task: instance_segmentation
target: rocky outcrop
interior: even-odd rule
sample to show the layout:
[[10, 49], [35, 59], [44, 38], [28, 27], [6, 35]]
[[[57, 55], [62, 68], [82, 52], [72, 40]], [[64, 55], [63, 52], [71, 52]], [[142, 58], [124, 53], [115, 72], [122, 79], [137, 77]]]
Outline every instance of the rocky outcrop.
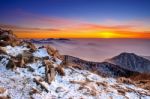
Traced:
[[[4, 30], [0, 29], [0, 54], [7, 55], [11, 57], [6, 59], [8, 60], [8, 62], [6, 66], [7, 69], [11, 69], [13, 70], [17, 68], [17, 67], [22, 68], [27, 68], [27, 64], [33, 63], [37, 61], [43, 61], [43, 65], [45, 66], [45, 70], [46, 80], [49, 84], [54, 80], [56, 73], [57, 73], [63, 76], [64, 75], [65, 75], [63, 70], [63, 66], [59, 63], [54, 65], [54, 63], [58, 61], [58, 60], [61, 61], [61, 56], [57, 50], [50, 46], [45, 46], [37, 48], [36, 47], [34, 44], [28, 41], [21, 41], [15, 36], [11, 30]], [[7, 54], [7, 46], [9, 46], [8, 48], [10, 49], [14, 49], [12, 48], [16, 47], [16, 50], [20, 47], [21, 50], [23, 50], [20, 54], [16, 54], [16, 55], [8, 53]], [[39, 50], [40, 49], [46, 49], [47, 56], [42, 57], [38, 57], [33, 54], [34, 52], [38, 52]], [[0, 60], [6, 57], [0, 56]], [[21, 49], [25, 47], [25, 50]], [[11, 53], [11, 50], [10, 51]]]
[[0, 46], [4, 46], [3, 47], [8, 45], [15, 46], [16, 46], [20, 44], [20, 40], [17, 39], [16, 34], [15, 36], [11, 30], [4, 30], [0, 29]]

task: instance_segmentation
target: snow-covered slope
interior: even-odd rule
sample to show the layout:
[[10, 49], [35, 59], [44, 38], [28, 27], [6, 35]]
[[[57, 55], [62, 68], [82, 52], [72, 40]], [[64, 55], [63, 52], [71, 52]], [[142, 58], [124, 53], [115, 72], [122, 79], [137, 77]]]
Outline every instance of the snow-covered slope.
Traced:
[[[61, 76], [58, 74], [56, 74], [55, 79], [49, 85], [46, 81], [42, 80], [43, 85], [47, 88], [47, 91], [42, 88], [34, 82], [34, 79], [44, 78], [45, 76], [45, 67], [42, 63], [42, 61], [38, 61], [34, 63], [27, 64], [27, 68], [18, 68], [14, 71], [5, 69], [10, 57], [7, 55], [2, 55], [0, 56], [4, 58], [1, 58], [0, 63], [0, 87], [7, 89], [8, 93], [8, 94], [11, 98], [12, 99], [30, 99], [31, 97], [34, 99], [71, 99], [69, 98], [76, 99], [82, 99], [80, 98], [87, 99], [138, 99], [149, 99], [150, 97], [149, 91], [144, 89], [138, 88], [133, 85], [127, 84], [118, 83], [116, 79], [112, 78], [104, 78], [98, 75], [86, 70], [80, 70], [75, 68], [69, 67], [64, 68], [65, 76]], [[40, 56], [38, 57], [43, 57], [39, 55], [41, 54], [35, 54]], [[59, 62], [55, 63], [53, 64], [59, 64], [57, 63]], [[44, 50], [39, 50], [42, 51], [46, 51]], [[9, 50], [7, 50], [8, 52], [9, 54]], [[46, 52], [42, 52], [40, 53], [44, 53]], [[20, 50], [22, 50], [21, 47]], [[32, 72], [31, 70], [32, 67]]]

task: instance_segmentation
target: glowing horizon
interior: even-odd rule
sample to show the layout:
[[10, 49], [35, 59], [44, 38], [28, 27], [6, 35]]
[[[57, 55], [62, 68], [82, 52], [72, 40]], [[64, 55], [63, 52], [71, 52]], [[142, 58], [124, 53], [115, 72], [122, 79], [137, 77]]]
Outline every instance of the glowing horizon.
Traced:
[[[1, 28], [9, 29], [13, 30], [16, 35], [20, 38], [143, 38], [150, 39], [150, 32], [148, 30], [144, 31], [142, 29], [140, 30], [136, 30], [134, 26], [134, 30], [131, 26], [124, 25], [116, 26], [93, 25], [92, 23], [92, 26], [88, 24], [83, 24], [85, 25], [80, 25], [69, 27], [51, 29], [47, 28], [31, 28], [21, 27], [10, 25], [0, 25]], [[140, 29], [137, 27], [136, 27], [136, 28]]]
[[39, 1], [32, 0], [28, 1], [24, 0], [0, 0], [1, 5], [0, 8], [0, 13], [2, 13], [0, 17], [0, 27], [13, 30], [19, 38], [146, 38], [150, 39], [150, 5], [149, 7], [150, 1], [148, 0], [136, 0], [136, 2], [133, 0], [76, 0], [43, 0], [37, 0]]

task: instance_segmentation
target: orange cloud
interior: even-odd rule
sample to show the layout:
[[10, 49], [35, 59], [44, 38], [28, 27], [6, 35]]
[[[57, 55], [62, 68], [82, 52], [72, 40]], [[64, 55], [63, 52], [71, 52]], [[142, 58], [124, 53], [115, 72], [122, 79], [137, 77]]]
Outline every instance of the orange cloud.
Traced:
[[20, 38], [150, 38], [150, 31], [145, 31], [147, 32], [141, 31], [139, 32], [131, 30], [133, 29], [131, 28], [135, 26], [126, 26], [128, 25], [120, 26], [111, 26], [95, 25], [91, 24], [81, 25], [80, 28], [77, 29], [77, 25], [76, 27], [72, 27], [64, 29], [46, 28], [36, 28], [22, 27], [10, 25], [4, 25], [0, 24], [0, 28], [11, 29], [13, 30], [16, 35]]
[[86, 30], [102, 30], [100, 31], [107, 30], [124, 30], [131, 29], [135, 27], [134, 25], [118, 25], [110, 26], [106, 25], [94, 24], [80, 24], [76, 27], [71, 27], [75, 29]]
[[147, 25], [145, 25], [143, 21], [137, 21], [123, 22], [119, 22], [112, 20], [110, 22], [110, 20], [105, 23], [108, 23], [104, 25], [104, 22], [100, 24], [96, 23], [87, 22], [61, 18], [53, 17], [49, 17], [36, 15], [31, 13], [27, 13], [22, 11], [17, 11], [15, 15], [17, 15], [22, 19], [19, 26], [12, 25], [8, 25], [0, 24], [0, 26], [1, 28], [12, 29], [18, 37], [23, 38], [150, 38], [150, 31]]

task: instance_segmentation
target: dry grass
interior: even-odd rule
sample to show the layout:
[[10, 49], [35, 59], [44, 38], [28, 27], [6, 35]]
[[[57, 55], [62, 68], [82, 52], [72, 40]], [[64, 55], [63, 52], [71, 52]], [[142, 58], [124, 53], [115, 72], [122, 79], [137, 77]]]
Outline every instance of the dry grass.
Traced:
[[96, 83], [98, 86], [103, 85], [101, 86], [107, 87], [108, 86], [107, 82], [103, 82], [105, 81], [101, 82], [96, 82]]
[[150, 74], [144, 73], [140, 74], [139, 74], [131, 76], [130, 78], [132, 81], [132, 83], [133, 81], [135, 85], [141, 88], [148, 90], [150, 90]]
[[150, 80], [150, 74], [146, 73], [139, 73], [141, 74], [137, 74], [130, 77], [130, 79], [137, 81], [140, 80]]
[[138, 87], [148, 90], [150, 90], [150, 74], [142, 73], [138, 74], [136, 74], [131, 76], [131, 77], [128, 78], [122, 77], [117, 78], [117, 82], [119, 83], [132, 84], [133, 84]]
[[89, 81], [70, 81], [70, 83], [79, 84], [80, 86], [78, 90], [85, 90], [87, 91], [83, 94], [88, 94], [94, 96], [95, 96], [99, 93], [94, 86], [91, 85]]
[[130, 84], [134, 84], [132, 80], [128, 78], [123, 77], [119, 77], [118, 79], [117, 77], [117, 82], [120, 83]]

